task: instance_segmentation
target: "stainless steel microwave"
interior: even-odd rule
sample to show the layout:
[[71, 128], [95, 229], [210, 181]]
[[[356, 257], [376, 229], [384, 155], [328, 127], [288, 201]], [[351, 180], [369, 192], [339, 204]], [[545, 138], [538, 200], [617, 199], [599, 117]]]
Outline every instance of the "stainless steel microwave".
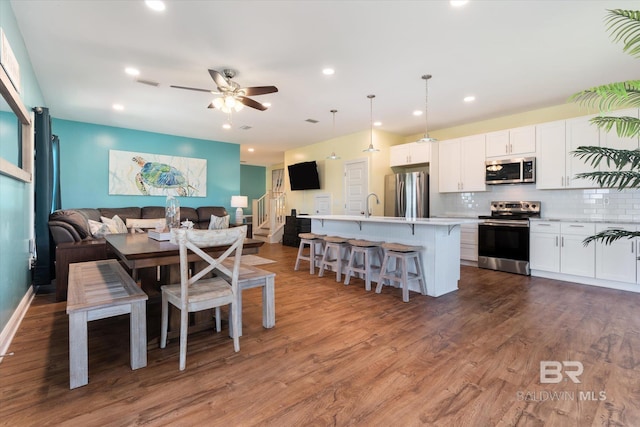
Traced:
[[524, 158], [501, 160], [486, 161], [485, 176], [486, 184], [504, 184], [527, 183], [535, 183], [535, 157]]

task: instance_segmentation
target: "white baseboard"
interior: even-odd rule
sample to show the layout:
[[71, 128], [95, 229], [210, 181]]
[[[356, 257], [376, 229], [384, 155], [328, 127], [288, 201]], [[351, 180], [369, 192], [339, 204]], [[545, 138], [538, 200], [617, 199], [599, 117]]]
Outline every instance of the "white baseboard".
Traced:
[[[0, 334], [0, 355], [5, 355], [7, 354], [11, 343], [33, 299], [35, 294], [34, 291], [33, 286], [29, 286], [28, 290], [15, 310], [9, 321]], [[4, 357], [0, 356], [0, 363], [2, 362]]]

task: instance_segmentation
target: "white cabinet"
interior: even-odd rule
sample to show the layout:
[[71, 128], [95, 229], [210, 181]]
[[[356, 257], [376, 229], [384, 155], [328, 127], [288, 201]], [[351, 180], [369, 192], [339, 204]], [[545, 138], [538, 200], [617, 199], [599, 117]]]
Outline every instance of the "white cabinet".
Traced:
[[591, 277], [595, 277], [595, 246], [591, 244], [586, 246], [583, 243], [584, 239], [595, 233], [595, 224], [582, 222], [576, 223], [569, 223], [561, 223], [560, 248], [560, 272], [562, 273], [580, 276]]
[[[608, 244], [600, 242], [595, 242], [596, 258], [596, 278], [601, 279], [630, 283], [640, 283], [640, 275], [638, 269], [638, 250], [640, 250], [640, 240], [623, 238]], [[600, 232], [608, 229], [623, 229], [636, 232], [636, 228], [627, 224], [598, 224], [596, 227], [596, 232]]]
[[478, 223], [467, 223], [461, 224], [460, 235], [460, 245], [461, 243], [460, 256], [461, 260], [472, 261], [477, 262], [478, 258]]
[[565, 174], [566, 151], [565, 147], [566, 131], [566, 124], [564, 120], [541, 124], [536, 126], [536, 142], [538, 149], [538, 155], [536, 161], [536, 189], [551, 189], [564, 188]]
[[466, 137], [439, 142], [439, 192], [463, 192], [486, 191], [485, 176], [485, 134]]
[[595, 116], [586, 116], [573, 119], [541, 124], [536, 126], [536, 144], [538, 149], [536, 189], [545, 189], [588, 188], [594, 188], [598, 185], [589, 180], [576, 178], [575, 174], [594, 171], [593, 167], [571, 154], [577, 147], [589, 145], [598, 146], [600, 137], [597, 127], [588, 121]]
[[[600, 146], [609, 148], [618, 149], [633, 150], [639, 148], [639, 137], [637, 136], [633, 138], [627, 137], [619, 137], [614, 126], [608, 133], [604, 129], [600, 129]], [[623, 116], [639, 118], [639, 109], [625, 109], [607, 113], [606, 116], [620, 117]], [[614, 165], [607, 166], [606, 163], [601, 163], [600, 167], [600, 171], [610, 171], [616, 169]], [[625, 170], [630, 170], [628, 166]]]
[[527, 126], [523, 127], [488, 133], [486, 135], [486, 158], [509, 156], [532, 155], [536, 152], [536, 130], [535, 126]]
[[560, 272], [560, 222], [555, 222], [531, 221], [530, 227], [530, 269], [535, 270], [540, 270], [552, 272]]
[[530, 238], [530, 269], [567, 274], [578, 276], [595, 277], [595, 247], [591, 245], [585, 247], [582, 242], [587, 237], [594, 234], [595, 230], [594, 224], [579, 222], [565, 222], [539, 221], [531, 221]]
[[571, 153], [580, 146], [600, 146], [600, 138], [599, 129], [589, 121], [595, 115], [566, 120], [566, 151], [567, 149], [565, 188], [591, 188], [599, 186], [590, 180], [576, 178], [576, 174], [595, 171], [593, 166], [581, 159], [576, 157]]
[[422, 163], [430, 163], [432, 155], [432, 143], [426, 142], [427, 143], [422, 143], [412, 142], [414, 143], [403, 144], [390, 147], [390, 167], [399, 166], [403, 166]]

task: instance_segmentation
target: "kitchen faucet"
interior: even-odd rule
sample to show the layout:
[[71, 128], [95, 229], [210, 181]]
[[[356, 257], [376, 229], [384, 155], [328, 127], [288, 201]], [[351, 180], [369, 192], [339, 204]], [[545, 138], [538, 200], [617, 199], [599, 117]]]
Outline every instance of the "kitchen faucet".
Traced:
[[374, 193], [369, 193], [366, 198], [365, 214], [365, 218], [369, 218], [370, 214], [369, 207], [369, 199], [371, 196], [375, 197], [376, 203], [376, 204], [380, 204], [378, 196]]

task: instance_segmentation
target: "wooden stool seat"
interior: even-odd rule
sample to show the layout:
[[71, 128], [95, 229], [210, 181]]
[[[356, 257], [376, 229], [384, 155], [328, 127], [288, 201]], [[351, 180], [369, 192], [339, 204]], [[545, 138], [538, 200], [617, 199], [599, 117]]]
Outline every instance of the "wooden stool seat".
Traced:
[[313, 233], [300, 233], [299, 232], [298, 237], [302, 239], [307, 239], [311, 240], [316, 239], [320, 239], [326, 236], [324, 235]]
[[325, 269], [328, 268], [336, 273], [336, 281], [341, 283], [343, 265], [348, 263], [350, 250], [351, 246], [348, 242], [349, 238], [345, 238], [337, 236], [327, 236], [323, 238], [324, 244], [324, 252], [320, 264], [319, 277], [323, 277]]
[[[420, 285], [421, 293], [426, 296], [427, 292], [426, 285], [423, 272], [421, 250], [424, 249], [420, 246], [407, 245], [396, 243], [386, 243], [381, 246], [385, 249], [385, 253], [380, 273], [379, 280], [375, 292], [379, 294], [386, 279], [390, 285], [394, 282], [398, 282], [398, 286], [402, 288], [402, 295], [404, 303], [409, 301], [409, 291], [408, 287], [411, 280], [417, 280]], [[395, 270], [388, 271], [390, 259], [395, 262]], [[414, 261], [415, 272], [409, 271], [410, 260]]]
[[[308, 261], [310, 265], [309, 269], [311, 275], [315, 274], [315, 268], [316, 264], [322, 257], [324, 253], [325, 241], [322, 239], [326, 236], [314, 233], [299, 233], [300, 243], [295, 265], [293, 270], [298, 271], [300, 260]], [[309, 246], [309, 252], [306, 254], [304, 250], [306, 246]]]
[[[345, 274], [346, 278], [344, 284], [349, 285], [351, 277], [358, 273], [365, 281], [365, 291], [371, 291], [372, 271], [380, 270], [383, 260], [383, 251], [381, 247], [382, 242], [379, 242], [357, 239], [347, 241], [351, 246], [351, 251]], [[374, 256], [378, 257], [379, 265], [373, 265], [373, 261]], [[360, 253], [362, 256], [362, 263], [358, 263], [357, 258]]]

